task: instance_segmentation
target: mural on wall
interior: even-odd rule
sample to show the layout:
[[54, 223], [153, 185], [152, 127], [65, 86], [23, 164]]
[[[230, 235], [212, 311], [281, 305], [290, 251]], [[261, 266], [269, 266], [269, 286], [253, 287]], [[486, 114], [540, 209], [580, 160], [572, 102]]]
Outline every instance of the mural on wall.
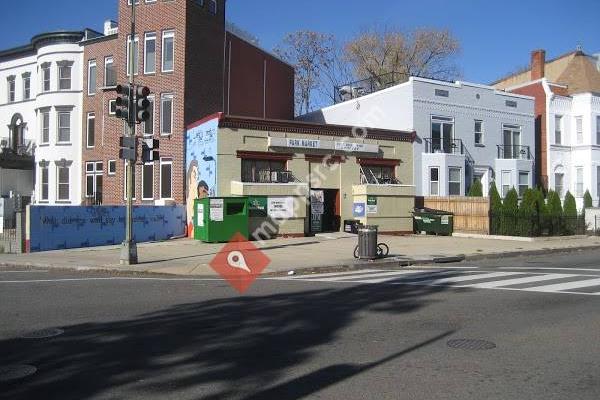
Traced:
[[215, 118], [190, 129], [186, 133], [186, 191], [187, 231], [188, 237], [193, 237], [194, 200], [201, 198], [217, 196], [217, 146], [218, 118]]
[[[71, 206], [29, 206], [28, 248], [31, 252], [110, 245], [120, 244], [124, 239], [125, 223], [125, 206], [99, 206], [95, 207]], [[183, 235], [185, 230], [185, 210], [182, 205], [176, 206], [135, 206], [133, 210], [133, 234], [135, 242], [160, 241]]]

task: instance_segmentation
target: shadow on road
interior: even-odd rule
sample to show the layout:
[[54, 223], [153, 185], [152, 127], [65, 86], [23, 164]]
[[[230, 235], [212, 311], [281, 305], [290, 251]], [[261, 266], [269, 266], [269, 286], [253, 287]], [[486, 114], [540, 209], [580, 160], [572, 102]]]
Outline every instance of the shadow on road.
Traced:
[[[441, 331], [388, 356], [361, 364], [331, 364], [306, 373], [306, 366], [321, 346], [330, 344], [342, 335], [342, 330], [360, 318], [361, 313], [384, 313], [391, 317], [414, 312], [435, 301], [431, 296], [448, 288], [425, 286], [364, 285], [346, 288], [290, 292], [264, 296], [231, 297], [180, 305], [131, 319], [102, 323], [90, 323], [64, 327], [65, 335], [41, 341], [28, 341], [17, 339], [0, 341], [1, 364], [24, 363], [36, 365], [39, 373], [25, 380], [0, 387], [0, 397], [38, 399], [83, 399], [107, 394], [112, 398], [131, 398], [133, 392], [164, 399], [179, 391], [187, 391], [185, 398], [212, 398], [267, 399], [288, 400], [304, 398], [338, 382], [343, 381], [437, 341], [453, 332]], [[122, 301], [128, 301], [125, 292]]]

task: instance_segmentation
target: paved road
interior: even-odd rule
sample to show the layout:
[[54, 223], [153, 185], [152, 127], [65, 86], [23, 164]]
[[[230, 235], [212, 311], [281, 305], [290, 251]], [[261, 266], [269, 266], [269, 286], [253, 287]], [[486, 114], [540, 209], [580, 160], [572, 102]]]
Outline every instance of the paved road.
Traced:
[[[37, 373], [20, 380], [4, 382], [0, 373], [0, 398], [17, 399], [417, 399], [600, 399], [600, 280], [600, 250], [545, 257], [508, 259], [446, 265], [444, 269], [421, 267], [405, 271], [361, 271], [357, 273], [259, 280], [245, 296], [240, 296], [223, 281], [48, 271], [0, 271], [0, 365], [28, 364], [37, 367]], [[47, 339], [24, 339], [23, 334], [45, 328], [62, 328], [64, 334]], [[459, 346], [494, 347], [477, 350], [450, 347], [448, 343]], [[465, 342], [458, 339], [478, 339], [486, 342]]]

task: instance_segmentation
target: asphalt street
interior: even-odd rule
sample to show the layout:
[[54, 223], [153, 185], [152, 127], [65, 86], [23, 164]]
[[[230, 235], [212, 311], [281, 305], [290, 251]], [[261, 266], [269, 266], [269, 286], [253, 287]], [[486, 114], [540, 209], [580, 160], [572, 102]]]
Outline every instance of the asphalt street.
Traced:
[[[600, 250], [555, 255], [497, 259], [396, 271], [359, 271], [258, 280], [243, 297], [222, 280], [80, 272], [0, 270], [0, 397], [8, 399], [507, 399], [600, 399]], [[20, 379], [12, 379], [21, 365], [35, 366], [36, 372]], [[40, 329], [62, 334], [47, 338], [25, 338], [38, 335]]]

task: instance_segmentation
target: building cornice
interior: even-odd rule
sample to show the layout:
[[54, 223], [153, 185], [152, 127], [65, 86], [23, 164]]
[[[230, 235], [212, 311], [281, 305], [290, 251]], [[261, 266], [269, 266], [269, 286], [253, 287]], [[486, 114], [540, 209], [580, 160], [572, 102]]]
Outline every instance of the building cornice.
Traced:
[[51, 44], [70, 43], [79, 43], [85, 36], [85, 31], [58, 31], [56, 32], [43, 33], [33, 37], [29, 44], [1, 51], [0, 52], [0, 58], [3, 58], [17, 56], [29, 53], [33, 53], [43, 46]]

